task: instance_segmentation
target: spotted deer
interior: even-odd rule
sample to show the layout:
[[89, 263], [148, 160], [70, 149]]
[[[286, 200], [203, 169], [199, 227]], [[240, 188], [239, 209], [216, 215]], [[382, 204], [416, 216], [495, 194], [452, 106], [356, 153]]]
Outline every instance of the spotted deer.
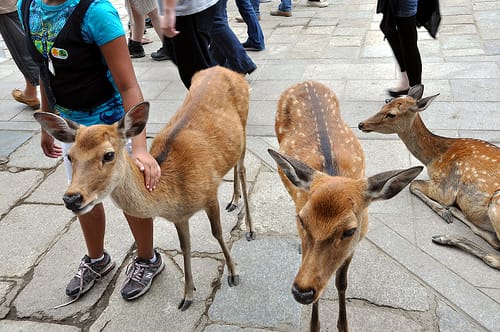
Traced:
[[46, 131], [62, 142], [74, 143], [68, 153], [72, 162], [73, 179], [64, 195], [72, 200], [72, 204], [67, 203], [66, 207], [78, 213], [102, 201], [109, 195], [120, 208], [127, 214], [143, 218], [160, 216], [174, 223], [177, 231], [184, 259], [185, 288], [183, 298], [178, 308], [185, 311], [192, 303], [194, 287], [191, 269], [191, 246], [188, 221], [192, 215], [201, 210], [205, 210], [211, 225], [212, 233], [222, 249], [228, 270], [228, 282], [230, 286], [238, 285], [239, 279], [234, 262], [223, 240], [217, 191], [224, 175], [234, 168], [234, 193], [227, 209], [235, 209], [241, 193], [243, 197], [248, 239], [255, 238], [249, 213], [244, 162], [246, 146], [246, 127], [249, 98], [249, 87], [243, 76], [222, 67], [214, 67], [197, 73], [193, 78], [191, 87], [183, 104], [152, 142], [150, 152], [156, 159], [161, 168], [161, 177], [154, 191], [150, 192], [145, 188], [143, 175], [129, 156], [125, 148], [126, 141], [142, 132], [148, 119], [149, 103], [143, 102], [130, 109], [121, 120], [113, 125], [82, 126], [50, 113], [38, 112], [33, 115]]
[[[448, 223], [452, 222], [454, 217], [468, 225], [473, 232], [484, 239], [496, 250], [500, 250], [500, 148], [485, 141], [468, 138], [452, 138], [439, 136], [430, 132], [423, 122], [419, 114], [427, 108], [438, 95], [422, 98], [424, 85], [416, 85], [409, 90], [408, 95], [392, 99], [376, 114], [358, 125], [359, 129], [365, 132], [376, 132], [386, 134], [396, 133], [412, 154], [426, 166], [429, 180], [414, 180], [410, 186], [410, 191], [419, 198]], [[500, 270], [500, 256], [490, 253], [466, 238], [448, 235], [433, 236], [434, 243], [457, 247], [481, 259], [490, 266]]]
[[270, 154], [278, 165], [278, 172], [284, 185], [295, 203], [296, 217], [296, 224], [301, 241], [302, 255], [300, 267], [292, 286], [292, 293], [296, 301], [302, 304], [313, 304], [310, 325], [310, 331], [320, 331], [319, 312], [319, 300], [334, 273], [339, 299], [339, 312], [337, 326], [339, 331], [348, 331], [346, 308], [347, 271], [357, 245], [366, 235], [368, 228], [368, 206], [372, 201], [392, 198], [397, 194], [420, 173], [423, 167], [416, 167], [405, 170], [393, 170], [365, 178], [364, 154], [360, 143], [351, 130], [341, 118], [338, 101], [334, 93], [325, 85], [315, 82], [303, 82], [289, 88], [282, 93], [278, 103], [275, 124], [275, 129], [279, 145], [279, 152], [269, 149]]

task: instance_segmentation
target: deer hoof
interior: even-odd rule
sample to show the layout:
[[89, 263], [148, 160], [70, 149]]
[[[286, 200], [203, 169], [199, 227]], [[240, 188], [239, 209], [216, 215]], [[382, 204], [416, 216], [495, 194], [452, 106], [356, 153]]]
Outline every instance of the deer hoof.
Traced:
[[230, 287], [236, 286], [239, 285], [239, 275], [229, 275], [228, 278], [228, 283]]
[[247, 241], [251, 241], [256, 239], [256, 233], [252, 231], [251, 232], [247, 232], [245, 235]]
[[453, 223], [453, 216], [449, 209], [445, 208], [441, 213], [441, 217], [449, 224]]
[[178, 306], [178, 310], [179, 309], [182, 311], [184, 311], [188, 309], [192, 303], [192, 301], [190, 300], [183, 299]]
[[447, 235], [437, 235], [432, 237], [432, 241], [435, 243], [443, 245], [447, 245], [450, 244], [451, 240], [451, 237]]
[[237, 205], [232, 203], [231, 201], [226, 207], [226, 210], [229, 212], [231, 212], [236, 209]]

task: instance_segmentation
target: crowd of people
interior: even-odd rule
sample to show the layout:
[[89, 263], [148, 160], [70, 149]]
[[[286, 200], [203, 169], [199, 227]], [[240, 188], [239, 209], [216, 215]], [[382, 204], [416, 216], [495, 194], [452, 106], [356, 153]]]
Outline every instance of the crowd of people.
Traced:
[[[145, 57], [143, 44], [149, 42], [143, 37], [147, 19], [163, 44], [159, 50], [150, 55], [155, 61], [170, 60], [177, 66], [181, 82], [189, 89], [192, 77], [197, 71], [216, 65], [222, 65], [244, 75], [250, 74], [258, 68], [247, 52], [265, 51], [264, 31], [259, 23], [261, 19], [260, 2], [268, 0], [235, 0], [241, 17], [236, 20], [247, 24], [247, 39], [241, 43], [229, 25], [226, 0], [124, 0], [129, 14], [130, 32], [126, 32], [116, 8], [107, 0], [6, 0], [0, 3], [0, 33], [16, 64], [25, 77], [25, 88], [12, 91], [13, 98], [37, 111], [56, 113], [65, 118], [82, 125], [111, 124], [122, 118], [125, 113], [144, 99], [134, 71], [132, 59]], [[401, 70], [401, 85], [388, 91], [391, 96], [405, 94], [411, 86], [421, 83], [422, 64], [417, 44], [417, 24], [423, 24], [435, 38], [439, 21], [438, 4], [428, 10], [427, 15], [419, 16], [418, 0], [400, 1], [378, 0], [377, 11], [384, 14], [381, 27], [391, 47]], [[93, 287], [94, 281], [112, 270], [115, 264], [104, 246], [106, 216], [102, 202], [88, 212], [78, 216], [87, 251], [80, 263], [76, 273], [67, 285], [66, 294], [75, 300]], [[125, 215], [137, 247], [137, 255], [127, 272], [127, 277], [121, 289], [122, 297], [127, 300], [136, 299], [147, 292], [153, 279], [164, 267], [161, 256], [153, 247], [153, 219]], [[129, 148], [131, 157], [144, 176], [144, 187], [153, 192], [160, 177], [160, 166], [146, 148], [146, 130], [131, 140]], [[63, 157], [69, 183], [72, 175], [71, 162], [67, 155], [70, 144], [60, 145], [42, 128], [41, 135], [41, 148], [46, 156], [52, 158]], [[277, 10], [271, 11], [269, 15], [292, 17], [292, 0], [280, 0]], [[307, 6], [322, 8], [329, 6], [325, 0], [308, 0]]]

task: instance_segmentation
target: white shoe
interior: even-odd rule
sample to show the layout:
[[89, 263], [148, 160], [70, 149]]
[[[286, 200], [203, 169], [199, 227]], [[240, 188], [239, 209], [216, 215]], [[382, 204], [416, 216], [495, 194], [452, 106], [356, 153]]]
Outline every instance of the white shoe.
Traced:
[[310, 7], [316, 7], [323, 8], [328, 6], [328, 2], [324, 1], [325, 0], [322, 0], [318, 1], [307, 1], [307, 6]]

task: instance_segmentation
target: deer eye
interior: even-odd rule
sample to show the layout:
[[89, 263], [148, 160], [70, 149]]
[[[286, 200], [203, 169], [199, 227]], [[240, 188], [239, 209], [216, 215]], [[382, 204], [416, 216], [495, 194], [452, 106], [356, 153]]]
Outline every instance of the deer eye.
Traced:
[[396, 115], [392, 113], [388, 113], [384, 116], [387, 118], [395, 118], [396, 116]]
[[115, 154], [114, 152], [108, 152], [104, 154], [103, 158], [103, 162], [109, 162], [114, 160]]
[[346, 239], [344, 238], [350, 237], [356, 232], [357, 228], [355, 227], [347, 230], [342, 233], [341, 240]]

